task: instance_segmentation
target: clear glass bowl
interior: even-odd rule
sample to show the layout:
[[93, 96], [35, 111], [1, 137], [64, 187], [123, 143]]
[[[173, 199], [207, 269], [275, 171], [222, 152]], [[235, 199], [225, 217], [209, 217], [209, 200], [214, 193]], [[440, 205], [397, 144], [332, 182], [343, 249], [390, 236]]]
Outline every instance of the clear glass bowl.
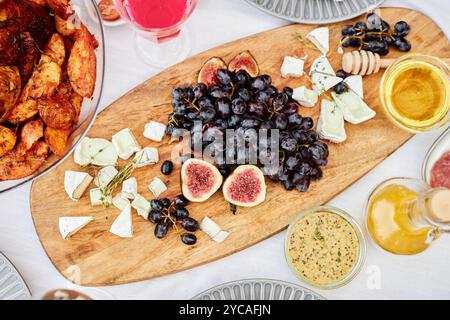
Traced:
[[[366, 258], [366, 241], [359, 225], [351, 215], [341, 209], [331, 206], [318, 206], [306, 210], [299, 213], [290, 224], [288, 228], [285, 240], [285, 258], [290, 268], [299, 279], [312, 286], [322, 289], [333, 289], [341, 287], [347, 284], [356, 277], [361, 270]], [[317, 212], [327, 212], [335, 214], [341, 217], [349, 223], [353, 228], [357, 236], [359, 243], [359, 252], [357, 260], [350, 273], [344, 278], [334, 283], [323, 285], [319, 285], [302, 276], [295, 268], [292, 263], [288, 251], [290, 238], [294, 227], [299, 220], [310, 214], [316, 213]]]
[[395, 72], [398, 66], [410, 62], [419, 62], [429, 64], [438, 69], [442, 74], [442, 78], [446, 78], [449, 88], [444, 99], [446, 104], [450, 104], [450, 86], [449, 82], [450, 76], [450, 67], [442, 60], [436, 57], [422, 54], [406, 54], [397, 60], [386, 69], [381, 80], [379, 92], [382, 108], [386, 116], [392, 123], [400, 128], [412, 133], [417, 133], [429, 131], [438, 128], [442, 127], [449, 123], [450, 119], [450, 111], [435, 123], [425, 126], [413, 127], [403, 122], [391, 106], [389, 93], [387, 89], [388, 84], [399, 74]]
[[66, 154], [62, 157], [58, 157], [52, 154], [41, 168], [31, 176], [18, 180], [0, 181], [0, 194], [4, 192], [12, 190], [49, 172], [70, 156], [78, 144], [88, 131], [94, 121], [98, 110], [98, 106], [101, 98], [104, 77], [105, 63], [104, 32], [101, 21], [101, 15], [96, 4], [95, 0], [89, 0], [95, 10], [96, 19], [95, 20], [90, 17], [83, 0], [71, 0], [71, 7], [76, 11], [81, 21], [86, 25], [89, 30], [98, 40], [99, 46], [96, 51], [97, 61], [97, 79], [94, 93], [92, 99], [84, 99], [83, 106], [78, 125], [74, 129], [68, 141], [68, 146]]
[[450, 127], [448, 127], [437, 139], [432, 145], [426, 155], [422, 167], [422, 180], [430, 185], [431, 171], [435, 163], [445, 152], [450, 151]]

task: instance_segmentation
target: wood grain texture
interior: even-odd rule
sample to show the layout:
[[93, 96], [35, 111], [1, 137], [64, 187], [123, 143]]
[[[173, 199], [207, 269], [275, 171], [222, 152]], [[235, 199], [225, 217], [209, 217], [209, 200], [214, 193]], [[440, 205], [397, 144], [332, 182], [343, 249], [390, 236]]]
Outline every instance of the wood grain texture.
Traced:
[[[230, 233], [230, 237], [222, 244], [215, 243], [200, 231], [197, 244], [190, 247], [182, 244], [174, 231], [164, 240], [157, 240], [153, 235], [154, 225], [133, 214], [134, 237], [130, 239], [120, 239], [109, 232], [110, 226], [120, 212], [114, 208], [106, 210], [91, 206], [87, 194], [77, 203], [70, 200], [63, 189], [64, 172], [69, 169], [80, 170], [71, 157], [51, 172], [33, 183], [31, 195], [31, 211], [38, 235], [47, 254], [58, 270], [66, 277], [73, 281], [87, 286], [120, 284], [147, 279], [191, 268], [229, 255], [267, 238], [285, 228], [297, 213], [304, 209], [327, 202], [372, 169], [412, 136], [389, 123], [381, 111], [378, 94], [381, 73], [364, 78], [366, 102], [378, 112], [375, 118], [361, 125], [346, 124], [348, 140], [340, 145], [330, 144], [330, 163], [324, 170], [324, 178], [312, 184], [309, 192], [303, 194], [296, 191], [286, 192], [281, 185], [268, 182], [267, 200], [260, 206], [253, 208], [238, 208], [238, 215], [232, 215], [220, 191], [205, 203], [188, 205], [192, 216], [201, 220], [206, 214]], [[135, 174], [139, 183], [139, 192], [148, 199], [152, 198], [147, 186], [153, 177], [157, 176], [167, 183], [169, 189], [163, 196], [172, 197], [180, 193], [179, 166], [170, 177], [161, 176], [160, 169], [162, 160], [170, 158], [171, 149], [166, 140], [159, 144], [149, 141], [142, 136], [145, 123], [152, 119], [166, 123], [170, 110], [171, 88], [186, 83], [194, 83], [199, 69], [206, 60], [213, 56], [221, 56], [227, 62], [238, 53], [244, 50], [250, 50], [260, 65], [261, 72], [270, 74], [279, 89], [286, 85], [293, 87], [301, 85], [306, 80], [298, 79], [281, 79], [279, 70], [284, 56], [309, 54], [307, 69], [318, 53], [305, 47], [292, 36], [293, 32], [307, 33], [316, 26], [290, 25], [233, 42], [200, 54], [164, 71], [128, 93], [99, 114], [88, 136], [110, 139], [113, 134], [126, 127], [131, 128], [142, 146], [158, 146], [161, 160], [158, 165], [138, 169]], [[442, 31], [428, 18], [417, 12], [406, 9], [382, 8], [382, 17], [391, 23], [401, 19], [411, 23], [412, 31], [408, 38], [412, 43], [413, 51], [444, 57], [450, 57], [450, 45]], [[62, 216], [74, 216], [91, 215], [96, 219], [69, 240], [62, 240], [58, 230], [58, 218]], [[340, 36], [340, 28], [348, 22], [330, 26], [331, 44], [331, 54], [330, 59], [335, 70], [339, 69], [341, 58], [336, 52]], [[316, 122], [319, 112], [319, 106], [314, 108], [302, 108], [300, 114], [311, 116]], [[392, 48], [389, 58], [395, 58], [401, 54]]]

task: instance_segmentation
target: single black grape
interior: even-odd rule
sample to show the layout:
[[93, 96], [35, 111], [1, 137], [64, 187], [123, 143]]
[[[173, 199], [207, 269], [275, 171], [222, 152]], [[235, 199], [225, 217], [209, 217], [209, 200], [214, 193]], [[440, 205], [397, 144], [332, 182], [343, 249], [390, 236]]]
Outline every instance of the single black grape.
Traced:
[[164, 217], [163, 213], [159, 211], [151, 210], [148, 216], [148, 220], [155, 224], [161, 222]]
[[377, 53], [382, 56], [388, 54], [389, 50], [389, 47], [385, 40], [373, 40], [364, 45], [363, 48], [368, 51], [373, 51], [371, 52]]
[[263, 102], [250, 102], [248, 106], [248, 112], [258, 117], [263, 117], [264, 114], [267, 108], [266, 104]]
[[341, 78], [344, 79], [348, 77], [348, 73], [341, 69], [340, 69], [336, 72], [336, 76]]
[[312, 129], [312, 128], [314, 125], [313, 119], [309, 117], [306, 117], [302, 119], [302, 122], [299, 128], [305, 131]]
[[296, 139], [292, 138], [284, 138], [283, 140], [282, 138], [280, 145], [283, 150], [290, 152], [294, 152], [296, 149], [297, 143]]
[[241, 124], [242, 128], [247, 129], [251, 129], [258, 128], [260, 123], [260, 121], [256, 119], [250, 118], [246, 118], [242, 120]]
[[165, 175], [170, 175], [173, 171], [174, 166], [173, 165], [172, 161], [168, 160], [165, 160], [162, 165], [161, 168], [161, 173]]
[[284, 164], [280, 164], [278, 170], [278, 171], [276, 175], [278, 180], [281, 181], [286, 181], [289, 177], [289, 171], [287, 169]]
[[261, 77], [264, 81], [267, 88], [268, 87], [272, 84], [272, 79], [270, 75], [264, 74], [266, 75], [262, 75]]
[[295, 188], [295, 184], [293, 183], [292, 179], [290, 179], [288, 178], [287, 180], [283, 181], [283, 185], [286, 190], [290, 191], [294, 189]]
[[214, 102], [211, 98], [207, 97], [203, 97], [198, 100], [198, 105], [201, 109], [208, 108], [213, 108], [214, 106]]
[[164, 208], [163, 204], [162, 204], [161, 200], [157, 199], [154, 199], [150, 201], [151, 208], [154, 210], [158, 211], [162, 211]]
[[216, 74], [216, 76], [220, 83], [226, 85], [230, 84], [232, 80], [232, 76], [231, 72], [225, 69], [219, 69]]
[[367, 16], [367, 24], [369, 29], [380, 29], [382, 25], [382, 20], [377, 14], [373, 13], [369, 13]]
[[305, 192], [309, 189], [310, 183], [310, 178], [308, 177], [303, 177], [296, 185], [296, 189], [301, 192]]
[[353, 37], [347, 36], [343, 38], [342, 37], [341, 43], [343, 47], [359, 47], [361, 44], [361, 39], [356, 37]]
[[292, 132], [292, 136], [296, 139], [298, 144], [303, 145], [307, 143], [308, 142], [308, 138], [306, 133], [305, 131], [301, 129], [297, 129]]
[[347, 85], [345, 84], [347, 83], [341, 82], [339, 83], [334, 86], [334, 90], [337, 94], [341, 94], [347, 91], [348, 89]]
[[290, 171], [295, 171], [299, 164], [302, 158], [297, 155], [292, 155], [294, 156], [290, 156], [286, 159], [285, 164], [286, 168]]
[[299, 107], [298, 103], [294, 102], [295, 101], [290, 101], [282, 108], [281, 112], [287, 115], [293, 114], [298, 112]]
[[411, 50], [411, 45], [409, 41], [403, 38], [396, 38], [394, 43], [396, 47], [399, 51], [406, 52], [407, 52]]
[[157, 222], [154, 232], [155, 236], [159, 239], [160, 239], [164, 238], [167, 234], [169, 229], [169, 223], [162, 221], [158, 223]]
[[183, 243], [187, 245], [193, 245], [197, 242], [197, 238], [194, 234], [190, 233], [185, 233], [180, 236]]
[[408, 35], [410, 31], [410, 27], [408, 23], [404, 21], [398, 21], [394, 26], [394, 33], [397, 37], [401, 37], [402, 38]]
[[268, 86], [265, 79], [263, 77], [259, 76], [255, 78], [251, 81], [251, 86], [252, 90], [257, 91], [265, 90], [267, 87]]
[[197, 100], [201, 98], [206, 95], [207, 91], [207, 86], [203, 83], [198, 83], [194, 86], [193, 91], [194, 95]]
[[233, 115], [232, 114], [228, 120], [228, 127], [231, 128], [237, 128], [241, 123], [242, 119], [240, 115], [234, 114]]
[[272, 85], [270, 86], [265, 90], [270, 96], [271, 97], [275, 96], [278, 92], [278, 89], [274, 86]]
[[209, 89], [209, 93], [213, 98], [217, 99], [221, 98], [228, 97], [229, 93], [225, 88], [215, 85], [217, 86], [214, 86]]
[[170, 199], [168, 198], [163, 198], [161, 199], [160, 199], [162, 206], [167, 209], [168, 208], [170, 207], [171, 203]]
[[315, 131], [311, 130], [306, 132], [307, 138], [307, 143], [311, 144], [311, 143], [315, 142], [318, 138], [318, 133]]
[[288, 122], [287, 116], [284, 114], [278, 114], [275, 119], [275, 128], [281, 130], [283, 130], [287, 128]]
[[184, 207], [188, 205], [189, 204], [189, 200], [186, 199], [184, 195], [180, 194], [175, 197], [173, 202], [175, 206], [180, 207]]
[[234, 79], [235, 85], [239, 87], [244, 87], [248, 86], [250, 78], [249, 74], [244, 70], [240, 70], [235, 74]]
[[181, 220], [181, 224], [184, 229], [191, 232], [194, 232], [199, 229], [199, 225], [197, 221], [195, 219], [188, 217], [186, 217]]
[[277, 107], [282, 107], [286, 105], [289, 99], [288, 95], [285, 93], [284, 92], [276, 94], [274, 98], [273, 99], [273, 103], [274, 107], [279, 108]]
[[283, 89], [283, 93], [284, 93], [289, 97], [287, 98], [292, 99], [293, 93], [294, 90], [290, 87], [284, 87]]
[[251, 94], [247, 88], [240, 88], [237, 92], [236, 97], [241, 99], [246, 102], [249, 102], [251, 99]]
[[322, 178], [323, 174], [321, 169], [318, 167], [313, 167], [311, 170], [310, 175], [309, 175], [311, 179], [317, 180]]
[[263, 91], [258, 91], [255, 96], [256, 101], [265, 103], [269, 100], [271, 96], [267, 89]]
[[179, 220], [189, 217], [189, 212], [186, 208], [182, 207], [176, 207], [174, 211], [173, 212], [173, 216], [177, 219], [181, 219]]
[[173, 98], [177, 100], [182, 100], [186, 98], [186, 96], [183, 88], [177, 87], [173, 89], [172, 94]]
[[200, 111], [200, 118], [203, 122], [207, 123], [212, 121], [216, 115], [216, 112], [214, 108], [205, 108]]
[[289, 127], [292, 128], [296, 128], [300, 126], [302, 122], [302, 118], [303, 119], [301, 115], [297, 113], [293, 113], [288, 116]]
[[363, 33], [366, 32], [367, 28], [367, 26], [365, 22], [361, 21], [359, 22], [358, 22], [354, 25], [354, 29], [359, 33]]
[[355, 29], [353, 25], [347, 25], [342, 28], [341, 32], [343, 36], [347, 36], [351, 35], [349, 36], [355, 35], [357, 31]]
[[241, 115], [246, 113], [247, 109], [247, 105], [245, 101], [241, 98], [236, 98], [232, 100], [231, 110], [232, 110], [234, 114]]
[[386, 32], [389, 31], [390, 27], [389, 23], [384, 20], [382, 20], [381, 23], [381, 30], [382, 32]]
[[231, 102], [229, 98], [221, 98], [216, 100], [215, 104], [216, 116], [220, 118], [228, 118], [231, 114]]
[[301, 162], [298, 167], [297, 170], [298, 173], [304, 176], [306, 176], [310, 174], [311, 170], [311, 165], [307, 162]]
[[228, 177], [231, 173], [231, 171], [230, 167], [226, 164], [222, 164], [218, 166], [218, 169], [221, 174], [224, 178]]

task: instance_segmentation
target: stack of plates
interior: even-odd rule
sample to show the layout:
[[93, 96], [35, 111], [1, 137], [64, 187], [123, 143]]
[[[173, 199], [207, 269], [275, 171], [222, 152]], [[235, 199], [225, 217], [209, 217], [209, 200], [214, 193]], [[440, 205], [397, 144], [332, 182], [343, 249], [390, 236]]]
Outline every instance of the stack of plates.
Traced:
[[0, 252], [0, 300], [23, 300], [31, 298], [31, 294], [25, 283], [19, 273], [6, 257]]
[[356, 17], [379, 6], [384, 0], [245, 0], [252, 5], [272, 15], [295, 22], [301, 23], [318, 24], [324, 24], [342, 21]]

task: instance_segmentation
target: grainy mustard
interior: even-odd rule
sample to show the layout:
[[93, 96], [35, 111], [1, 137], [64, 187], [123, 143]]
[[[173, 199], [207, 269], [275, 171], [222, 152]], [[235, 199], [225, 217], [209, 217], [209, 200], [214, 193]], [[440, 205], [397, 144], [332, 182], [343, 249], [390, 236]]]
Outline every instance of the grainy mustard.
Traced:
[[326, 285], [335, 283], [343, 279], [351, 273], [357, 261], [360, 248], [360, 244], [356, 232], [350, 223], [335, 213], [327, 212], [318, 212], [309, 214], [299, 220], [293, 228], [288, 243], [288, 256], [293, 266], [300, 275], [314, 284], [321, 285]]

